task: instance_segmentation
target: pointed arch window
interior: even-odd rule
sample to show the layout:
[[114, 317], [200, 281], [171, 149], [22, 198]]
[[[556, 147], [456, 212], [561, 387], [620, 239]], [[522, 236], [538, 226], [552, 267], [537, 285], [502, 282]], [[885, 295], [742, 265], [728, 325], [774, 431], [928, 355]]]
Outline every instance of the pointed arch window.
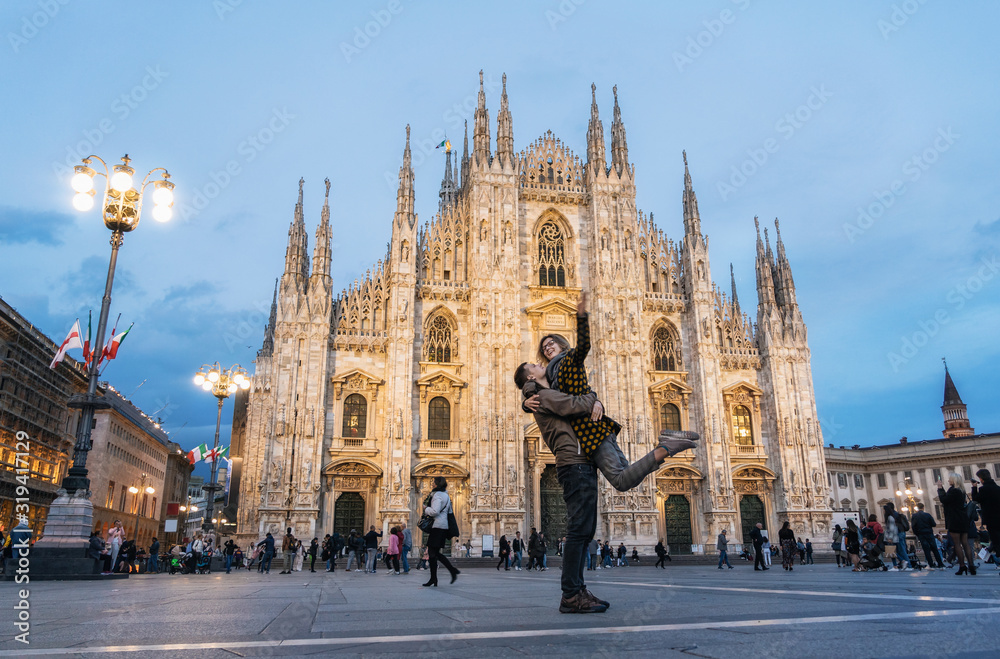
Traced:
[[677, 406], [671, 403], [664, 403], [660, 408], [660, 430], [681, 430], [680, 412]]
[[366, 438], [367, 401], [364, 396], [357, 394], [352, 394], [346, 398], [344, 405], [343, 428], [342, 436], [346, 438]]
[[451, 324], [443, 315], [438, 315], [431, 322], [428, 327], [425, 343], [425, 360], [429, 362], [451, 363], [456, 356], [453, 347], [453, 334]]
[[431, 400], [428, 407], [428, 439], [432, 441], [446, 441], [450, 439], [450, 403], [443, 397], [438, 396]]
[[739, 405], [733, 408], [732, 415], [733, 432], [736, 444], [740, 445], [749, 446], [754, 444], [751, 413], [747, 406]]
[[565, 243], [562, 233], [554, 222], [545, 222], [541, 228], [538, 236], [539, 254], [538, 262], [539, 286], [552, 286], [565, 287]]
[[680, 370], [680, 357], [676, 340], [673, 334], [666, 326], [661, 326], [654, 332], [652, 344], [653, 364], [653, 370], [658, 371], [676, 371]]

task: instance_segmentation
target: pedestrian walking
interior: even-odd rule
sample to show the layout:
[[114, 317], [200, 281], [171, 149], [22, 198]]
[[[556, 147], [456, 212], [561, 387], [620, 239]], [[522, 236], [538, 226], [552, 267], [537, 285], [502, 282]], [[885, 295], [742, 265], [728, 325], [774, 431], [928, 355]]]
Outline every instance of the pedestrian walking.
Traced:
[[284, 559], [283, 569], [279, 574], [290, 574], [294, 566], [295, 550], [295, 544], [296, 540], [292, 533], [291, 527], [287, 527], [286, 533], [282, 540], [282, 544], [281, 548]]
[[311, 542], [306, 554], [310, 557], [310, 571], [315, 573], [315, 564], [317, 556], [320, 550], [319, 547], [319, 542], [318, 538], [314, 537]]
[[269, 531], [266, 535], [265, 539], [260, 542], [257, 547], [263, 550], [263, 552], [259, 567], [259, 571], [269, 575], [271, 563], [276, 551], [275, 541], [271, 533]]
[[832, 539], [832, 543], [831, 547], [835, 555], [836, 563], [838, 568], [842, 567], [842, 561], [845, 567], [846, 565], [846, 557], [842, 557], [842, 542], [844, 533], [842, 528], [839, 524], [835, 524]]
[[718, 569], [722, 571], [724, 563], [730, 569], [734, 569], [728, 559], [728, 544], [727, 529], [723, 528], [717, 538], [717, 543], [716, 548], [719, 553]]
[[404, 521], [401, 526], [403, 542], [401, 550], [401, 559], [403, 571], [403, 574], [408, 574], [410, 570], [410, 566], [407, 558], [412, 550], [413, 541], [412, 540], [412, 534], [406, 523]]
[[394, 526], [390, 530], [390, 535], [388, 540], [387, 555], [391, 564], [389, 574], [400, 575], [400, 564], [399, 555], [402, 547], [401, 536], [401, 532], [399, 528]]
[[785, 520], [778, 534], [782, 557], [782, 567], [787, 571], [792, 571], [794, 566], [794, 559], [797, 552], [796, 541], [794, 533], [790, 528], [790, 522]]
[[158, 560], [160, 548], [160, 544], [157, 538], [153, 537], [151, 543], [149, 550], [149, 555], [147, 560], [146, 573], [158, 573], [159, 569]]
[[231, 538], [224, 543], [223, 550], [226, 574], [230, 574], [233, 563], [236, 550], [236, 544]]
[[750, 536], [755, 552], [754, 571], [765, 571], [769, 568], [764, 564], [763, 552], [764, 536], [762, 533], [763, 526], [759, 521], [751, 531]]
[[660, 567], [665, 570], [665, 560], [670, 560], [664, 545], [662, 538], [661, 538], [655, 547], [654, 551], [658, 559], [654, 566], [654, 567]]
[[122, 544], [124, 544], [126, 537], [121, 520], [114, 520], [112, 528], [108, 532], [108, 537], [107, 542], [109, 546], [109, 551], [111, 558], [111, 563], [113, 571], [118, 567], [118, 557]]
[[511, 550], [510, 544], [505, 535], [501, 535], [499, 542], [499, 561], [496, 568], [499, 571], [501, 565], [503, 565], [505, 571], [509, 571], [509, 558]]
[[510, 547], [510, 552], [512, 559], [509, 566], [516, 571], [522, 571], [522, 557], [525, 550], [526, 549], [524, 541], [522, 540], [520, 531], [516, 531], [515, 536]]
[[919, 501], [916, 505], [917, 511], [911, 516], [911, 527], [924, 553], [929, 569], [944, 569], [942, 558], [934, 534], [935, 520], [930, 514], [924, 511], [924, 504]]
[[813, 547], [810, 540], [807, 537], [805, 545], [806, 564], [814, 564], [813, 555]]
[[970, 521], [966, 507], [966, 493], [964, 487], [964, 479], [958, 473], [951, 473], [948, 478], [949, 489], [945, 492], [942, 481], [938, 481], [938, 496], [944, 509], [946, 527], [953, 542], [959, 565], [959, 569], [956, 575], [968, 574], [976, 576], [976, 568], [972, 548], [968, 538], [968, 533]]
[[979, 504], [983, 520], [989, 533], [990, 541], [990, 552], [995, 553], [999, 548], [996, 540], [1000, 535], [1000, 487], [987, 469], [981, 469], [976, 472], [977, 480], [973, 480], [971, 498]]
[[425, 503], [424, 513], [435, 518], [428, 538], [428, 552], [431, 575], [429, 581], [422, 586], [429, 587], [438, 585], [437, 572], [439, 562], [451, 573], [451, 583], [454, 583], [460, 573], [441, 552], [449, 536], [449, 524], [448, 515], [452, 510], [451, 500], [447, 492], [447, 482], [444, 477], [438, 476], [434, 478], [434, 488]]
[[894, 502], [887, 502], [883, 507], [885, 524], [884, 528], [886, 545], [892, 544], [896, 548], [894, 554], [889, 554], [888, 546], [886, 553], [891, 557], [894, 568], [898, 571], [905, 571], [911, 569], [909, 557], [906, 546], [906, 533], [910, 527], [909, 522], [904, 515], [895, 510]]
[[378, 539], [382, 537], [384, 533], [376, 531], [376, 526], [371, 525], [368, 533], [364, 534], [364, 543], [366, 554], [366, 560], [365, 571], [374, 574], [376, 570], [376, 555], [379, 543]]

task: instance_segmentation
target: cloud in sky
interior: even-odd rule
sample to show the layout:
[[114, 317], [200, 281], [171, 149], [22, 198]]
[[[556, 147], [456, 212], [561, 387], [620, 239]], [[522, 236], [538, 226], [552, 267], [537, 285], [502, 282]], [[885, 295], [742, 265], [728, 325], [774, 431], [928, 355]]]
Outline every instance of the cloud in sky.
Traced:
[[[108, 256], [108, 233], [95, 212], [76, 215], [61, 165], [94, 151], [111, 162], [128, 152], [138, 173], [167, 166], [177, 187], [177, 207], [194, 209], [161, 226], [146, 216], [121, 249], [112, 312], [137, 325], [108, 375], [122, 391], [137, 389], [134, 399], [146, 411], [173, 404], [169, 425], [189, 444], [211, 441], [215, 412], [189, 379], [204, 361], [250, 363], [260, 342], [275, 277], [280, 274], [299, 176], [306, 178], [305, 211], [310, 238], [321, 213], [323, 178], [331, 178], [334, 290], [340, 291], [385, 255], [406, 123], [413, 133], [418, 213], [425, 222], [435, 212], [444, 156], [432, 147], [447, 135], [460, 149], [464, 120], [472, 121], [480, 67], [484, 70], [492, 132], [496, 130], [500, 75], [506, 71], [516, 149], [550, 129], [583, 158], [593, 81], [610, 148], [611, 86], [616, 84], [637, 179], [637, 202], [674, 240], [681, 239], [682, 148], [687, 150], [716, 281], [728, 287], [728, 263], [733, 262], [744, 309], [754, 307], [754, 216], [780, 220], [809, 334], [818, 407], [831, 441], [851, 445], [939, 435], [944, 355], [978, 430], [1000, 429], [992, 386], [998, 354], [991, 338], [1000, 310], [1000, 277], [979, 276], [982, 261], [1000, 253], [996, 153], [1000, 152], [1000, 87], [1000, 61], [992, 50], [1000, 8], [991, 2], [924, 3], [899, 26], [892, 23], [892, 5], [810, 5], [793, 12], [772, 3], [572, 3], [547, 1], [504, 5], [406, 3], [365, 40], [357, 37], [386, 5], [303, 2], [294, 11], [246, 2], [221, 12], [209, 2], [178, 13], [117, 1], [98, 14], [71, 2], [30, 40], [0, 53], [4, 85], [16, 93], [0, 95], [0, 149], [18, 162], [0, 178], [0, 293], [54, 337], [87, 308], [99, 308]], [[128, 58], [117, 62], [114, 76], [93, 76], [93, 60], [78, 57], [77, 43], [109, 43], [125, 29], [134, 35]], [[900, 369], [889, 358], [942, 308], [950, 317]], [[13, 26], [38, 9], [34, 0], [20, 0], [0, 6], [0, 17]], [[968, 299], [954, 291], [974, 277], [982, 279]]]

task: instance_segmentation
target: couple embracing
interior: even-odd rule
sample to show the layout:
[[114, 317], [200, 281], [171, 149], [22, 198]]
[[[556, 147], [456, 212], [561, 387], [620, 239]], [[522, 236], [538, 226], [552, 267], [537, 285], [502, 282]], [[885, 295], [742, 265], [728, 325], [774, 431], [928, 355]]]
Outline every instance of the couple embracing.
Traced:
[[647, 475], [655, 471], [666, 458], [696, 446], [697, 434], [692, 432], [664, 430], [660, 435], [656, 447], [635, 463], [629, 464], [615, 440], [622, 427], [606, 415], [596, 393], [590, 389], [584, 363], [590, 348], [587, 295], [583, 292], [577, 310], [577, 347], [573, 348], [559, 335], [542, 336], [539, 347], [539, 359], [546, 365], [523, 362], [515, 372], [514, 381], [525, 397], [522, 409], [533, 414], [543, 438], [556, 459], [557, 474], [567, 508], [568, 526], [563, 554], [562, 595], [559, 610], [564, 613], [596, 613], [606, 611], [611, 604], [594, 596], [585, 586], [583, 573], [588, 545], [596, 533], [598, 492], [597, 475], [598, 469], [617, 490], [626, 491], [638, 486]]

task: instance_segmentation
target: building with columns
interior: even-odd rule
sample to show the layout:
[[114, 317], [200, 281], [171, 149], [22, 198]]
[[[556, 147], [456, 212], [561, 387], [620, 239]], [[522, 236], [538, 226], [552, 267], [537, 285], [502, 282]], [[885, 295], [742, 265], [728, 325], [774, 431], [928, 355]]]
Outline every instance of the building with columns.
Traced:
[[909, 488], [916, 501], [921, 501], [943, 529], [943, 511], [937, 498], [936, 483], [940, 480], [947, 484], [949, 474], [958, 473], [966, 482], [966, 492], [971, 492], [970, 480], [979, 469], [988, 469], [995, 478], [1000, 478], [1000, 433], [975, 434], [968, 418], [967, 409], [946, 366], [942, 411], [944, 426], [941, 437], [915, 441], [903, 436], [896, 444], [861, 447], [857, 445], [847, 448], [830, 446], [825, 450], [830, 490], [830, 506], [833, 510], [858, 512], [863, 518], [873, 513], [882, 518], [882, 506], [891, 500], [899, 509], [907, 505], [906, 497], [899, 494]]
[[699, 447], [669, 460], [635, 490], [620, 494], [601, 479], [598, 536], [649, 547], [662, 537], [674, 553], [711, 551], [721, 527], [745, 537], [758, 520], [773, 529], [787, 518], [799, 534], [826, 536], [831, 518], [821, 429], [817, 417], [806, 329], [797, 301], [792, 269], [775, 220], [774, 251], [766, 228], [756, 236], [757, 323], [741, 308], [731, 267], [729, 292], [715, 283], [691, 175], [684, 155], [680, 219], [662, 227], [636, 206], [637, 169], [631, 162], [615, 87], [609, 160], [594, 87], [584, 159], [549, 131], [516, 152], [505, 75], [493, 146], [482, 76], [471, 141], [467, 132], [460, 157], [448, 147], [436, 212], [428, 223], [417, 220], [408, 126], [394, 215], [385, 228], [389, 241], [386, 256], [337, 295], [331, 275], [330, 181], [327, 186], [310, 262], [302, 180], [289, 231], [284, 270], [278, 282], [245, 413], [233, 442], [241, 469], [237, 522], [241, 540], [282, 533], [288, 525], [302, 538], [406, 521], [413, 527], [434, 475], [447, 476], [462, 534], [478, 546], [483, 535], [499, 536], [535, 526], [554, 539], [565, 530], [565, 510], [552, 456], [522, 404], [512, 376], [520, 362], [534, 360], [540, 336], [555, 332], [575, 343], [575, 309], [582, 290], [590, 294], [592, 350], [588, 359], [590, 382], [610, 415], [624, 426], [618, 442], [630, 460], [650, 451], [661, 428], [692, 429], [703, 435]]

